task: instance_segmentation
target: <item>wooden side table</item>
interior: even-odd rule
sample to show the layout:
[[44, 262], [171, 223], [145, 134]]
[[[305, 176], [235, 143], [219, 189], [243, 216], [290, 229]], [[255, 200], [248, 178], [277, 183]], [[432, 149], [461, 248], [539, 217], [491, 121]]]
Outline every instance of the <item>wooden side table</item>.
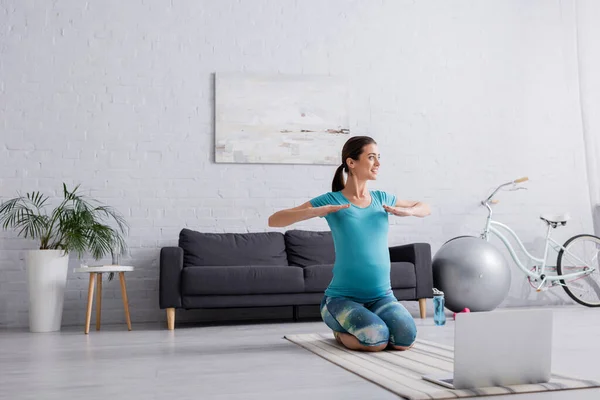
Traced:
[[73, 269], [75, 273], [90, 273], [89, 281], [86, 320], [84, 333], [89, 334], [93, 301], [94, 289], [95, 282], [97, 287], [96, 298], [96, 331], [100, 330], [101, 322], [102, 281], [102, 274], [107, 273], [118, 273], [120, 282], [121, 290], [124, 306], [127, 325], [130, 332], [132, 330], [131, 325], [129, 310], [124, 273], [134, 271], [134, 266], [108, 265], [102, 266], [90, 266]]

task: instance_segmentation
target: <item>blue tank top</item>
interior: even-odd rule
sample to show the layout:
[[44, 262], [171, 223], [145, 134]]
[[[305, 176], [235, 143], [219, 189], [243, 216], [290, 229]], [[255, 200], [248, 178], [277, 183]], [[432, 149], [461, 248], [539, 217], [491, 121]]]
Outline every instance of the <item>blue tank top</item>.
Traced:
[[325, 218], [331, 230], [335, 249], [335, 261], [333, 271], [333, 278], [325, 292], [328, 297], [346, 297], [359, 302], [367, 302], [384, 296], [391, 289], [390, 276], [390, 260], [388, 242], [388, 234], [389, 228], [388, 213], [383, 209], [383, 205], [394, 206], [396, 202], [395, 196], [382, 191], [370, 191], [372, 200], [370, 205], [366, 207], [359, 207], [353, 204], [340, 192], [330, 192], [309, 200], [313, 208], [327, 205], [339, 205], [352, 204], [349, 208], [328, 214]]

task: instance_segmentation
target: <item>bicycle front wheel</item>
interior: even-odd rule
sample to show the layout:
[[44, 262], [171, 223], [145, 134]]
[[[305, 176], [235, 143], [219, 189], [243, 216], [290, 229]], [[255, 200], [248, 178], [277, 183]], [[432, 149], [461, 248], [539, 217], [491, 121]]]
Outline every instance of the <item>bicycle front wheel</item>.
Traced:
[[600, 263], [599, 259], [600, 251], [600, 238], [592, 235], [585, 234], [575, 236], [567, 240], [559, 253], [557, 261], [557, 271], [558, 275], [565, 275], [585, 271], [592, 271], [587, 275], [569, 279], [560, 280], [566, 293], [576, 302], [585, 306], [592, 307], [600, 307]]

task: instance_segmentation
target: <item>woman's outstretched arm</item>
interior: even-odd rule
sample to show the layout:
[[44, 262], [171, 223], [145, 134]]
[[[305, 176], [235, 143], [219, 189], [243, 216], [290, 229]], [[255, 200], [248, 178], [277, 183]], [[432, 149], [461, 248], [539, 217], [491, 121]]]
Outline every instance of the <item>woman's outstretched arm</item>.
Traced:
[[327, 205], [319, 207], [313, 207], [309, 201], [299, 206], [293, 208], [281, 210], [271, 215], [268, 220], [268, 227], [284, 227], [305, 220], [316, 217], [323, 217], [331, 212], [335, 212], [350, 206], [350, 204], [340, 205]]
[[406, 216], [425, 217], [430, 215], [431, 211], [429, 205], [425, 203], [419, 201], [401, 200], [397, 200], [397, 201], [394, 207], [391, 207], [384, 205], [384, 209], [389, 212], [395, 215], [400, 216]]

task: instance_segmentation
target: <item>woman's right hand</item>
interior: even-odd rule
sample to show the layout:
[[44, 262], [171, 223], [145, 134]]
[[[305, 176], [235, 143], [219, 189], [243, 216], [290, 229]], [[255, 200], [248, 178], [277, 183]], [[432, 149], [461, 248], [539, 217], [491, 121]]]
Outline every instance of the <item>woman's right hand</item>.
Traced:
[[327, 205], [318, 207], [314, 207], [313, 209], [315, 213], [315, 216], [319, 217], [323, 217], [331, 213], [339, 211], [350, 207], [350, 204], [346, 204], [344, 205]]

